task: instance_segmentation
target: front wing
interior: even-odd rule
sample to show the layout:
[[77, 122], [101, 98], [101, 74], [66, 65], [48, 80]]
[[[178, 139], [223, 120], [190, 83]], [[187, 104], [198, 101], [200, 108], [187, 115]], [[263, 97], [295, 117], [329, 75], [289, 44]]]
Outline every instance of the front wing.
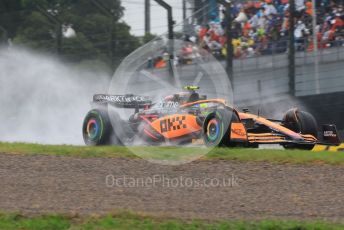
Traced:
[[264, 144], [285, 144], [289, 143], [302, 144], [312, 144], [312, 145], [316, 144], [320, 144], [320, 143], [317, 138], [316, 138], [312, 135], [306, 135], [300, 134], [301, 138], [299, 139], [292, 139], [282, 134], [268, 133], [258, 133], [260, 134], [254, 133], [248, 133], [247, 136], [247, 140], [249, 143]]
[[289, 143], [307, 145], [307, 144], [312, 145], [318, 144], [325, 145], [340, 145], [341, 142], [338, 135], [335, 125], [323, 125], [322, 130], [322, 141], [312, 135], [306, 134], [297, 133], [282, 126], [274, 123], [272, 127], [268, 125], [273, 123], [265, 119], [260, 119], [260, 121], [270, 128], [271, 132], [259, 133], [248, 132], [242, 122], [232, 123], [231, 128], [230, 137], [231, 141], [238, 142], [247, 142], [250, 144], [287, 144]]

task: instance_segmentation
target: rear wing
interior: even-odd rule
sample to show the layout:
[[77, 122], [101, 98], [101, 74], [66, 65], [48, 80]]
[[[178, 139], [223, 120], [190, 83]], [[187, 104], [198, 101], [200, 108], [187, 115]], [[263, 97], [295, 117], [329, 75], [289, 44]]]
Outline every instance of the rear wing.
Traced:
[[152, 102], [149, 97], [135, 95], [129, 94], [131, 95], [113, 95], [101, 94], [97, 94], [93, 96], [93, 103], [100, 104], [108, 104], [118, 108], [130, 108], [138, 110], [139, 109], [141, 109], [152, 106]]

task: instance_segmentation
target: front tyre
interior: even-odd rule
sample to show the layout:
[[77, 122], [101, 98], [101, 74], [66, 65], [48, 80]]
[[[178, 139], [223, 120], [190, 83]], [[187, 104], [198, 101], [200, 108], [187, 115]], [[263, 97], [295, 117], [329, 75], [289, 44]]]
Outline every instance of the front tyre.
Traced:
[[93, 146], [104, 145], [109, 144], [111, 140], [112, 130], [111, 122], [110, 122], [108, 114], [106, 110], [92, 109], [94, 110], [89, 111], [86, 116], [83, 123], [82, 134], [83, 132], [83, 138], [86, 145]]
[[206, 146], [208, 147], [225, 146], [231, 146], [230, 139], [231, 125], [232, 121], [238, 119], [236, 114], [233, 111], [225, 109], [220, 109], [218, 110], [213, 112], [208, 115], [204, 121], [203, 126], [202, 132], [203, 140]]
[[[287, 112], [283, 118], [283, 122], [284, 126], [293, 131], [298, 133], [311, 135], [315, 137], [316, 138], [318, 138], [317, 122], [313, 115], [309, 113], [304, 111], [300, 111], [297, 109], [292, 109], [288, 111]], [[313, 149], [315, 145], [313, 144], [287, 144], [283, 147], [287, 149], [292, 149], [311, 150]]]

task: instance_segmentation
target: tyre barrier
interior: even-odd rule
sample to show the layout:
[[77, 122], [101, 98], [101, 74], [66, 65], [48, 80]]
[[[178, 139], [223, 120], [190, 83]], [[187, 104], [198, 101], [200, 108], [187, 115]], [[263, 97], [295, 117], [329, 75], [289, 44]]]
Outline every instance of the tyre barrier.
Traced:
[[326, 151], [341, 152], [343, 151], [344, 153], [344, 143], [340, 144], [342, 145], [337, 146], [333, 146], [317, 145], [315, 146], [312, 151], [317, 151], [315, 152], [322, 151]]

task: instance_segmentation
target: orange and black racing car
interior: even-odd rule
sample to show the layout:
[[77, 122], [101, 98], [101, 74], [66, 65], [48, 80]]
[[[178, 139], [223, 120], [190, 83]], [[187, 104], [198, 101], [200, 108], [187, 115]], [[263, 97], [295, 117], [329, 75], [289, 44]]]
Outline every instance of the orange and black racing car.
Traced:
[[[82, 130], [84, 140], [87, 145], [103, 145], [114, 144], [127, 145], [141, 143], [152, 145], [158, 145], [166, 143], [180, 145], [195, 143], [201, 143], [209, 147], [218, 146], [229, 147], [233, 146], [256, 147], [260, 144], [279, 144], [286, 148], [293, 148], [311, 150], [316, 144], [333, 145], [339, 145], [340, 141], [337, 132], [336, 126], [331, 124], [323, 125], [320, 130], [315, 119], [310, 113], [296, 109], [288, 110], [281, 120], [270, 119], [252, 114], [245, 110], [241, 112], [230, 106], [222, 99], [209, 99], [205, 96], [202, 96], [196, 91], [200, 88], [193, 86], [186, 86], [184, 92], [168, 96], [157, 103], [153, 103], [149, 97], [132, 95], [110, 95], [100, 94], [94, 95], [92, 104], [93, 108], [85, 117]], [[122, 119], [116, 109], [123, 108], [136, 110], [126, 119]]]

